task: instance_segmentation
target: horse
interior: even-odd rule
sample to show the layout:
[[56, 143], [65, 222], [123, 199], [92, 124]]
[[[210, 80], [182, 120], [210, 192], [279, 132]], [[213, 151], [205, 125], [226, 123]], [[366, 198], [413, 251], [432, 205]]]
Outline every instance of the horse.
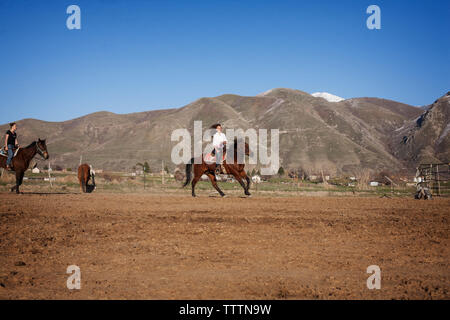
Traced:
[[[195, 190], [195, 186], [200, 179], [203, 174], [206, 174], [209, 178], [213, 186], [219, 193], [222, 197], [226, 196], [218, 186], [215, 172], [216, 164], [215, 162], [211, 163], [206, 163], [203, 156], [201, 164], [194, 164], [194, 158], [191, 158], [190, 162], [186, 166], [186, 180], [183, 186], [183, 188], [187, 186], [191, 180], [191, 176], [192, 166], [194, 170], [194, 177], [191, 184], [192, 186], [192, 196], [196, 198]], [[249, 190], [251, 181], [244, 170], [245, 164], [238, 164], [237, 147], [237, 138], [234, 141], [234, 159], [233, 163], [227, 163], [226, 158], [223, 162], [223, 166], [228, 174], [232, 174], [239, 183], [243, 187], [245, 195], [251, 196]], [[250, 152], [249, 147], [247, 143], [244, 143], [244, 149], [245, 155], [250, 156]], [[224, 150], [223, 154], [226, 154], [226, 148], [224, 145]], [[247, 183], [246, 185], [243, 181], [243, 179], [245, 179]]]
[[[28, 146], [24, 148], [20, 148], [17, 152], [16, 156], [12, 160], [13, 169], [16, 175], [16, 185], [11, 188], [11, 193], [15, 190], [18, 195], [20, 193], [19, 188], [23, 181], [24, 173], [28, 168], [31, 161], [37, 153], [44, 159], [47, 160], [49, 159], [49, 155], [47, 150], [46, 141], [39, 138], [38, 140], [33, 142]], [[6, 168], [6, 163], [7, 157], [1, 155], [0, 160], [0, 167]]]
[[[92, 192], [95, 188], [95, 174], [90, 165], [86, 164], [81, 164], [78, 168], [78, 178], [80, 185], [80, 189], [81, 193]], [[93, 185], [91, 190], [89, 190], [89, 188], [88, 181], [92, 178]]]

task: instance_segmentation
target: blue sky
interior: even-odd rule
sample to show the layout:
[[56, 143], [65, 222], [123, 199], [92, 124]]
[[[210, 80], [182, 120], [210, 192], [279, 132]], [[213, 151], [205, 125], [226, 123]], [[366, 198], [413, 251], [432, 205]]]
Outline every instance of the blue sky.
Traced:
[[[257, 1], [251, 0], [197, 1], [79, 0], [0, 0], [0, 96], [1, 124], [27, 117], [59, 122], [101, 110], [124, 113], [183, 106], [201, 97], [232, 93], [251, 96], [275, 87], [288, 87], [308, 92], [325, 91], [347, 98], [365, 96], [386, 98], [414, 105], [430, 104], [450, 89], [450, 18], [450, 1], [421, 1], [413, 0], [365, 1], [351, 0], [329, 1]], [[66, 7], [76, 3], [81, 9], [81, 30], [67, 30], [66, 25]], [[381, 9], [381, 30], [369, 30], [366, 26], [366, 7], [376, 3]]]

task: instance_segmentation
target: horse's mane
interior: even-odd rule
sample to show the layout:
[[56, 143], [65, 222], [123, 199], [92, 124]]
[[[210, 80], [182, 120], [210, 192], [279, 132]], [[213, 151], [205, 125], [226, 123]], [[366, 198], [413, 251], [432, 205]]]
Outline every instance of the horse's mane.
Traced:
[[33, 141], [31, 144], [24, 148], [30, 148], [35, 146], [36, 145], [36, 141]]
[[241, 139], [237, 140], [239, 139], [235, 137], [234, 140], [234, 147], [236, 151], [238, 143], [238, 142], [242, 142], [240, 143], [244, 142], [244, 145], [248, 145], [246, 141], [245, 143], [245, 140]]

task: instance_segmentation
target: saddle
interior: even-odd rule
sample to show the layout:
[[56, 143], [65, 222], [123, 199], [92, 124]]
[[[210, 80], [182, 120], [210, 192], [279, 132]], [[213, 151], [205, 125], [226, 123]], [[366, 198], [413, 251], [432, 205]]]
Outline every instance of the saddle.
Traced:
[[[216, 163], [216, 158], [215, 154], [209, 153], [205, 155], [204, 158], [205, 163], [210, 164]], [[225, 160], [226, 156], [224, 153], [222, 157], [222, 163]]]
[[[5, 147], [2, 147], [0, 150], [0, 156], [8, 157], [8, 151], [5, 150]], [[13, 159], [16, 156], [20, 148], [15, 148], [14, 150]]]

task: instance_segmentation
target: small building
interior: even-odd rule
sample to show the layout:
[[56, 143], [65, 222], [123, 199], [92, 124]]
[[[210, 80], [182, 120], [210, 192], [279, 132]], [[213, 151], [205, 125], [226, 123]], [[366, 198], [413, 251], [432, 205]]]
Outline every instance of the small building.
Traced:
[[376, 181], [372, 181], [368, 184], [372, 187], [376, 187], [379, 186], [379, 182]]
[[32, 169], [32, 173], [36, 174], [40, 173], [40, 172], [39, 168], [36, 167]]

